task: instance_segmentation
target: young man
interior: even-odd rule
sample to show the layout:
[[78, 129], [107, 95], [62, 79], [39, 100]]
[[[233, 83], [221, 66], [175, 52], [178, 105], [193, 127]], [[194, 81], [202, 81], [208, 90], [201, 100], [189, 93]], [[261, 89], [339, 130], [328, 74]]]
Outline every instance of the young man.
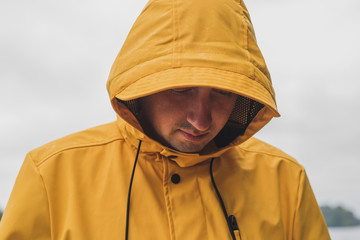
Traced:
[[138, 18], [113, 65], [107, 85], [112, 104], [118, 116], [117, 121], [62, 138], [32, 151], [27, 155], [16, 182], [0, 226], [0, 240], [11, 239], [95, 240], [130, 239], [214, 239], [275, 239], [316, 240], [330, 239], [322, 216], [303, 168], [293, 159], [279, 150], [251, 137], [274, 117], [278, 117], [270, 76], [257, 44], [247, 9], [241, 0], [151, 0]]

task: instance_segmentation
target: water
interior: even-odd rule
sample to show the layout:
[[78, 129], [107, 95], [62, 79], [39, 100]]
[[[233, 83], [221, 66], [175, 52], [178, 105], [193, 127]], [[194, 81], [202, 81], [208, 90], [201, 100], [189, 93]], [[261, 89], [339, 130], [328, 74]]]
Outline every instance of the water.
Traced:
[[329, 228], [329, 230], [331, 237], [332, 240], [360, 240], [360, 226], [355, 226], [357, 227], [335, 227]]

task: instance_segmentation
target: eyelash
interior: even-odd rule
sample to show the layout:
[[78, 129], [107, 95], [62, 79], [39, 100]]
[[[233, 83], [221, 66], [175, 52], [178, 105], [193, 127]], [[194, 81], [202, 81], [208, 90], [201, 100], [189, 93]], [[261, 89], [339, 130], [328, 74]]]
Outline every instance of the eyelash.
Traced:
[[177, 94], [179, 94], [186, 93], [192, 90], [192, 88], [179, 88], [175, 89], [171, 89], [171, 92]]
[[231, 95], [232, 93], [227, 91], [219, 90], [213, 90], [216, 92], [222, 95], [227, 96]]

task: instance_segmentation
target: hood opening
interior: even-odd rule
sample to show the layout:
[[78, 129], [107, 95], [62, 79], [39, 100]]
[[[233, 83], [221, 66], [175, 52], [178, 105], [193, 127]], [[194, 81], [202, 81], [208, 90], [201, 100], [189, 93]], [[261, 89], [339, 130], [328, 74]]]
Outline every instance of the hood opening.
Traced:
[[[238, 136], [243, 136], [247, 128], [251, 122], [255, 117], [260, 110], [265, 106], [258, 102], [246, 97], [238, 95], [234, 108], [226, 124], [222, 130], [218, 134], [214, 139], [214, 143], [215, 143], [218, 149], [225, 147], [235, 140]], [[130, 101], [124, 101], [116, 98], [118, 103], [125, 105], [126, 107], [133, 115], [137, 119], [138, 125], [140, 122], [138, 118], [141, 110], [139, 106], [139, 102], [138, 99], [128, 100]]]

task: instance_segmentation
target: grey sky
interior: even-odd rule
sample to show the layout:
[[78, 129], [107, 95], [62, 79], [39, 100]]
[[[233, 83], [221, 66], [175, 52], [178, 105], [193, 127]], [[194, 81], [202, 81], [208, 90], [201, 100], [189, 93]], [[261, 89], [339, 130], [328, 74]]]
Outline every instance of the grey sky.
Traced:
[[[28, 151], [49, 141], [86, 128], [111, 121], [116, 119], [108, 99], [105, 85], [110, 68], [132, 24], [147, 1], [139, 1], [68, 1], [55, 2], [42, 0], [1, 1], [0, 6], [0, 194], [0, 207], [4, 208], [24, 157]], [[247, 5], [251, 15], [258, 41], [271, 72], [281, 118], [275, 119], [259, 133], [258, 137], [278, 147], [296, 158], [306, 169], [315, 193], [320, 204], [344, 204], [360, 214], [360, 191], [358, 185], [360, 181], [360, 164], [358, 154], [360, 128], [358, 124], [360, 96], [359, 66], [360, 46], [359, 16], [360, 4], [359, 0], [305, 0], [301, 1], [287, 0], [247, 0]]]

